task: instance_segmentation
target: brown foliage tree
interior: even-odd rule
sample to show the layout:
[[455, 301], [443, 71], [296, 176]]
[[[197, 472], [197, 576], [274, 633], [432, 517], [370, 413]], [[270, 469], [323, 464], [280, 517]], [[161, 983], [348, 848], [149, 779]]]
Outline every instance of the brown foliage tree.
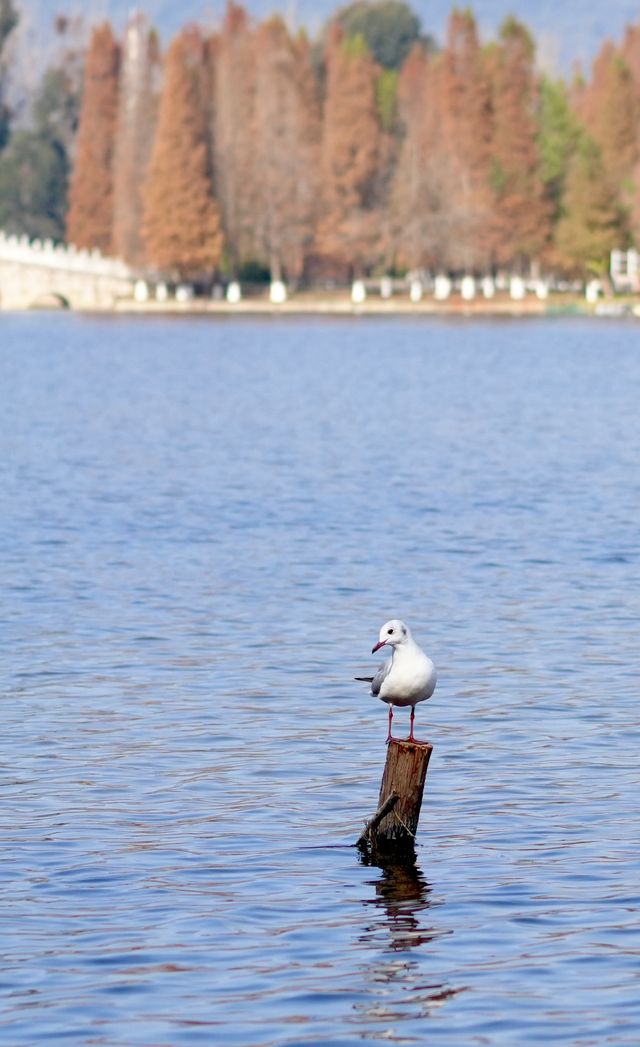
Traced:
[[97, 248], [106, 253], [112, 249], [113, 225], [113, 164], [118, 95], [118, 84], [120, 52], [109, 24], [105, 23], [94, 30], [89, 46], [85, 69], [85, 82], [76, 143], [76, 155], [70, 186], [66, 231], [66, 239], [80, 248]]
[[442, 90], [441, 101], [442, 125], [440, 138], [443, 166], [447, 168], [450, 191], [450, 211], [458, 219], [451, 231], [449, 264], [452, 269], [485, 269], [489, 261], [488, 236], [491, 204], [489, 186], [491, 155], [492, 115], [489, 77], [480, 46], [475, 21], [471, 11], [453, 10], [449, 20], [446, 47], [442, 56]]
[[[220, 262], [233, 273], [252, 260], [268, 266], [273, 276], [297, 280], [319, 252], [325, 271], [363, 273], [389, 262], [413, 268], [483, 271], [495, 265], [524, 268], [556, 247], [566, 267], [575, 266], [579, 244], [605, 242], [614, 227], [618, 245], [626, 230], [619, 211], [611, 218], [607, 194], [614, 190], [640, 239], [640, 27], [629, 27], [621, 48], [606, 44], [594, 64], [591, 82], [575, 82], [570, 99], [579, 120], [573, 120], [566, 94], [541, 89], [533, 68], [533, 45], [525, 28], [508, 18], [496, 43], [482, 49], [472, 13], [453, 11], [444, 48], [435, 56], [416, 44], [400, 71], [380, 70], [361, 35], [349, 36], [336, 24], [326, 35], [323, 74], [319, 78], [307, 38], [292, 38], [281, 18], [274, 17], [254, 28], [243, 8], [229, 0], [221, 30], [206, 41], [196, 29], [182, 31], [167, 53], [161, 99], [157, 43], [142, 15], [133, 16], [126, 33], [120, 71], [118, 49], [108, 25], [95, 31], [87, 56], [85, 88], [67, 226], [68, 237], [82, 246], [113, 250], [135, 266], [147, 263], [187, 277], [209, 272]], [[582, 119], [596, 145], [599, 159], [576, 153]], [[228, 244], [222, 260], [222, 226]]]
[[391, 200], [399, 261], [410, 266], [458, 270], [482, 268], [488, 261], [487, 226], [489, 214], [489, 150], [491, 129], [488, 81], [472, 15], [455, 11], [450, 20], [447, 47], [438, 58], [427, 57], [420, 47], [413, 48], [402, 70], [399, 89], [399, 105], [403, 131]]
[[159, 93], [160, 63], [156, 33], [150, 28], [144, 15], [136, 13], [130, 19], [126, 29], [123, 49], [114, 163], [114, 197], [113, 248], [116, 255], [132, 265], [139, 266], [144, 262], [144, 247], [141, 236], [142, 214], [143, 207], [141, 193], [150, 158], [156, 124]]
[[444, 262], [450, 231], [450, 222], [448, 173], [441, 151], [440, 104], [442, 92], [442, 63], [428, 56], [421, 46], [416, 45], [409, 54], [401, 71], [398, 89], [398, 111], [402, 135], [389, 203], [397, 264], [411, 268], [440, 267]]
[[208, 273], [219, 264], [223, 242], [218, 210], [212, 191], [206, 117], [203, 106], [204, 91], [202, 81], [205, 53], [204, 41], [197, 29], [185, 29], [175, 38], [166, 54], [164, 83], [161, 97], [157, 130], [147, 178], [143, 191], [144, 209], [143, 235], [147, 260], [153, 266], [185, 278], [192, 278]]
[[326, 82], [323, 121], [322, 160], [323, 193], [322, 208], [318, 229], [318, 245], [321, 252], [332, 257], [357, 273], [370, 267], [382, 250], [379, 233], [379, 214], [376, 210], [377, 171], [380, 148], [380, 125], [377, 113], [376, 96], [377, 67], [362, 37], [345, 38], [339, 27], [334, 25], [329, 35], [326, 56]]
[[581, 107], [581, 115], [588, 130], [600, 148], [606, 173], [621, 192], [621, 199], [629, 195], [631, 174], [638, 157], [638, 117], [640, 113], [638, 87], [634, 82], [629, 66], [611, 42], [605, 42], [594, 62], [592, 79], [583, 96]]
[[294, 280], [301, 276], [306, 254], [310, 251], [314, 236], [314, 223], [318, 186], [318, 167], [320, 132], [319, 110], [309, 46], [304, 36], [292, 41], [282, 19], [274, 17], [259, 27], [256, 43], [256, 72], [255, 141], [257, 172], [255, 224], [260, 255], [267, 262], [273, 279], [281, 279], [284, 270]]
[[256, 59], [255, 35], [243, 8], [229, 0], [220, 36], [213, 57], [212, 82], [213, 104], [213, 158], [215, 181], [227, 246], [230, 270], [235, 273], [241, 264], [255, 258], [258, 252], [254, 226], [254, 217], [257, 199], [255, 133]]
[[622, 46], [620, 50], [620, 54], [631, 75], [632, 80], [635, 88], [637, 98], [640, 98], [640, 25], [636, 24], [627, 26], [624, 34]]
[[501, 28], [500, 43], [489, 53], [489, 66], [492, 78], [493, 129], [491, 178], [493, 193], [492, 243], [494, 259], [498, 264], [522, 266], [540, 254], [548, 240], [550, 209], [545, 196], [538, 151], [536, 115], [537, 87], [533, 65], [533, 45], [527, 30], [514, 19], [508, 19]]

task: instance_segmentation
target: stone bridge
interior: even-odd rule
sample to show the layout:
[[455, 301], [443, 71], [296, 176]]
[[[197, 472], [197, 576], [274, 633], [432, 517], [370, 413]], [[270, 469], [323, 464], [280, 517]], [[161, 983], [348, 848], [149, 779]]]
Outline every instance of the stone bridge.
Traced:
[[136, 276], [122, 261], [103, 256], [99, 251], [79, 250], [70, 245], [56, 245], [51, 241], [30, 240], [25, 236], [7, 235], [0, 230], [0, 310], [63, 307], [91, 310], [110, 309], [120, 299], [132, 299]]

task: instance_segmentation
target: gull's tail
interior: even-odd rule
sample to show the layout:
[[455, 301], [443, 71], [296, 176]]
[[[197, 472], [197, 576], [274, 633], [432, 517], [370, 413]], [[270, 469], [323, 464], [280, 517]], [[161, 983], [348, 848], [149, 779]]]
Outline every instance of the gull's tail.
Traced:
[[370, 677], [359, 677], [353, 678], [357, 681], [372, 683], [374, 679], [373, 675]]

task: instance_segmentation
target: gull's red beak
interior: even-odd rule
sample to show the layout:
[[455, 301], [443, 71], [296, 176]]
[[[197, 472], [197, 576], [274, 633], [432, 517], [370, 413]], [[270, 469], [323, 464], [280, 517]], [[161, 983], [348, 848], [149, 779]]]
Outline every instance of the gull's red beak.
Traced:
[[372, 654], [375, 653], [386, 644], [386, 640], [382, 640], [375, 644], [375, 645], [372, 649]]

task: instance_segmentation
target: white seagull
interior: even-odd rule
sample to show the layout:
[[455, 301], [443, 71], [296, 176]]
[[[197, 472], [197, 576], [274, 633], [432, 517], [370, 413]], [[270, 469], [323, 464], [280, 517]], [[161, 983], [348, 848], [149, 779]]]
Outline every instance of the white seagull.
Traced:
[[373, 654], [384, 646], [392, 647], [391, 656], [380, 668], [374, 677], [356, 677], [357, 680], [371, 683], [371, 695], [379, 698], [389, 705], [389, 723], [387, 742], [393, 737], [391, 733], [394, 706], [402, 707], [411, 706], [409, 741], [414, 739], [415, 705], [430, 698], [435, 690], [437, 679], [436, 669], [432, 661], [413, 640], [410, 630], [401, 620], [393, 619], [383, 625], [380, 631], [379, 640], [372, 649]]

